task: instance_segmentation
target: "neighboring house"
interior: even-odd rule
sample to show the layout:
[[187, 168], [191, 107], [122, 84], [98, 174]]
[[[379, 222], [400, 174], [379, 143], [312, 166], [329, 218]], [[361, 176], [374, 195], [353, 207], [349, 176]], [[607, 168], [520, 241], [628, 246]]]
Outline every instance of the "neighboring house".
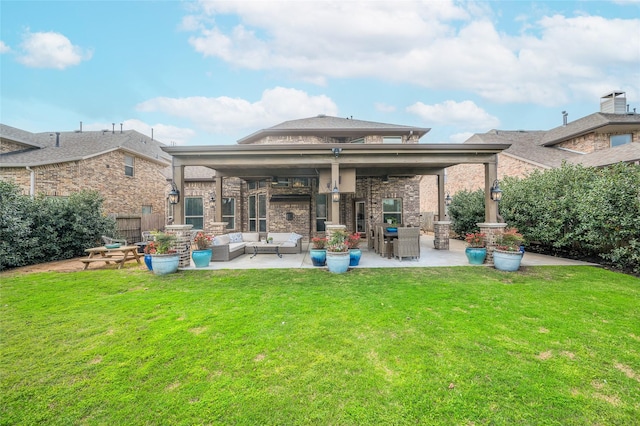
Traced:
[[[478, 164], [490, 173], [495, 167], [495, 155], [509, 146], [500, 144], [467, 145], [459, 144], [425, 144], [418, 141], [431, 129], [373, 122], [320, 115], [316, 117], [288, 121], [260, 131], [239, 140], [236, 146], [180, 146], [163, 148], [174, 159], [174, 168], [166, 177], [173, 179], [182, 196], [180, 202], [171, 213], [175, 224], [189, 224], [216, 233], [234, 231], [295, 232], [307, 238], [325, 232], [327, 223], [344, 225], [349, 231], [367, 234], [372, 225], [392, 219], [405, 225], [420, 226], [421, 175], [443, 175], [444, 168], [461, 163]], [[444, 186], [434, 182], [435, 192], [444, 194]]]
[[93, 190], [99, 192], [104, 199], [104, 209], [106, 213], [116, 215], [160, 215], [164, 222], [167, 202], [166, 195], [170, 189], [162, 172], [171, 162], [171, 158], [162, 150], [163, 144], [133, 130], [119, 130], [32, 133], [0, 124], [0, 179], [16, 183], [25, 194], [64, 197], [83, 190]]
[[[600, 111], [571, 122], [567, 122], [567, 114], [563, 114], [563, 125], [547, 131], [514, 131], [494, 130], [481, 134], [474, 134], [464, 144], [510, 144], [511, 146], [498, 155], [498, 179], [508, 176], [523, 178], [535, 170], [542, 170], [560, 167], [563, 162], [598, 167], [624, 162], [640, 163], [640, 115], [633, 111], [629, 113], [624, 92], [613, 92], [602, 96]], [[484, 186], [481, 166], [464, 164], [447, 168], [445, 175], [445, 191], [451, 195], [462, 190], [474, 191]], [[421, 192], [424, 196], [421, 208], [423, 212], [437, 212], [437, 203], [433, 202], [433, 177], [425, 177], [421, 184]]]

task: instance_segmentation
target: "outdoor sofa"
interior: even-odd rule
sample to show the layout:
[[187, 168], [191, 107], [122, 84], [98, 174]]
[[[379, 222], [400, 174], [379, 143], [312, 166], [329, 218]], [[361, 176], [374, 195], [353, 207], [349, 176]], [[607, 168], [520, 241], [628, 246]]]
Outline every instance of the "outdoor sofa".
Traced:
[[237, 232], [216, 236], [213, 240], [212, 249], [212, 257], [211, 261], [229, 261], [243, 254], [254, 254], [254, 244], [261, 244], [261, 237], [267, 240], [272, 237], [272, 244], [279, 245], [279, 254], [293, 254], [302, 252], [302, 236], [292, 232], [278, 233], [270, 232], [265, 234], [256, 232]]

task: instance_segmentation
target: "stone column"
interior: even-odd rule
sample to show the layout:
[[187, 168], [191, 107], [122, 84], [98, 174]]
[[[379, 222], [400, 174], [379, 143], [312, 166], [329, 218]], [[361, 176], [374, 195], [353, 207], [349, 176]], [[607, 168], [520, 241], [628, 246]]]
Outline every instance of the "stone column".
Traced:
[[214, 237], [215, 236], [222, 235], [228, 233], [227, 228], [228, 222], [214, 222], [212, 223], [211, 224], [211, 231]]
[[326, 232], [326, 236], [328, 240], [330, 240], [333, 233], [338, 230], [346, 231], [346, 225], [338, 224], [331, 224], [325, 223]]
[[190, 267], [191, 243], [191, 230], [193, 226], [184, 224], [182, 225], [166, 225], [166, 232], [176, 235], [177, 240], [173, 248], [180, 257], [178, 268]]
[[477, 223], [477, 225], [480, 229], [480, 233], [481, 232], [485, 234], [485, 238], [487, 250], [487, 254], [484, 264], [493, 264], [493, 252], [496, 246], [496, 239], [497, 235], [501, 233], [507, 225], [506, 223]]
[[449, 250], [449, 239], [450, 221], [434, 221], [434, 245], [435, 249], [442, 250]]

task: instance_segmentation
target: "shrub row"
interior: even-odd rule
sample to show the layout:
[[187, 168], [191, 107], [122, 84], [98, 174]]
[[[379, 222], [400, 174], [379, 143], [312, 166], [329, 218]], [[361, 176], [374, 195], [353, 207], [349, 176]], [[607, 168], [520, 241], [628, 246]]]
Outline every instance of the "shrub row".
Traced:
[[[640, 165], [620, 164], [605, 168], [590, 168], [566, 164], [561, 167], [544, 171], [536, 171], [525, 179], [506, 178], [502, 181], [503, 199], [500, 204], [500, 214], [510, 226], [516, 227], [523, 233], [529, 244], [535, 244], [545, 251], [582, 258], [599, 257], [614, 267], [640, 273]], [[453, 197], [449, 212], [453, 222], [453, 229], [459, 236], [477, 229], [476, 222], [484, 222], [484, 194], [482, 190], [471, 192], [459, 192]]]
[[114, 235], [115, 227], [115, 220], [104, 215], [102, 211], [103, 198], [96, 192], [82, 192], [74, 194], [67, 198], [38, 196], [33, 198], [21, 194], [19, 188], [13, 183], [0, 181], [0, 270], [50, 261], [66, 259], [83, 255], [86, 248], [99, 244], [102, 235]]

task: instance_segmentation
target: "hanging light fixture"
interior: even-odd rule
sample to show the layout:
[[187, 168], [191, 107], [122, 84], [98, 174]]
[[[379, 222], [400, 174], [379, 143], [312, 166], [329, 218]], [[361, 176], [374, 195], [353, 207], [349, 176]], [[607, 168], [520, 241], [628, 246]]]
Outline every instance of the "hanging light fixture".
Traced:
[[500, 202], [502, 198], [502, 190], [500, 189], [498, 180], [496, 179], [493, 184], [490, 190], [490, 196], [493, 201]]
[[332, 191], [332, 201], [335, 202], [339, 202], [340, 200], [340, 195], [339, 190], [337, 186], [337, 182], [334, 182], [334, 187]]
[[174, 205], [179, 203], [180, 197], [180, 193], [175, 184], [176, 183], [172, 181], [172, 188], [170, 192], [168, 194], [168, 199], [170, 204]]

